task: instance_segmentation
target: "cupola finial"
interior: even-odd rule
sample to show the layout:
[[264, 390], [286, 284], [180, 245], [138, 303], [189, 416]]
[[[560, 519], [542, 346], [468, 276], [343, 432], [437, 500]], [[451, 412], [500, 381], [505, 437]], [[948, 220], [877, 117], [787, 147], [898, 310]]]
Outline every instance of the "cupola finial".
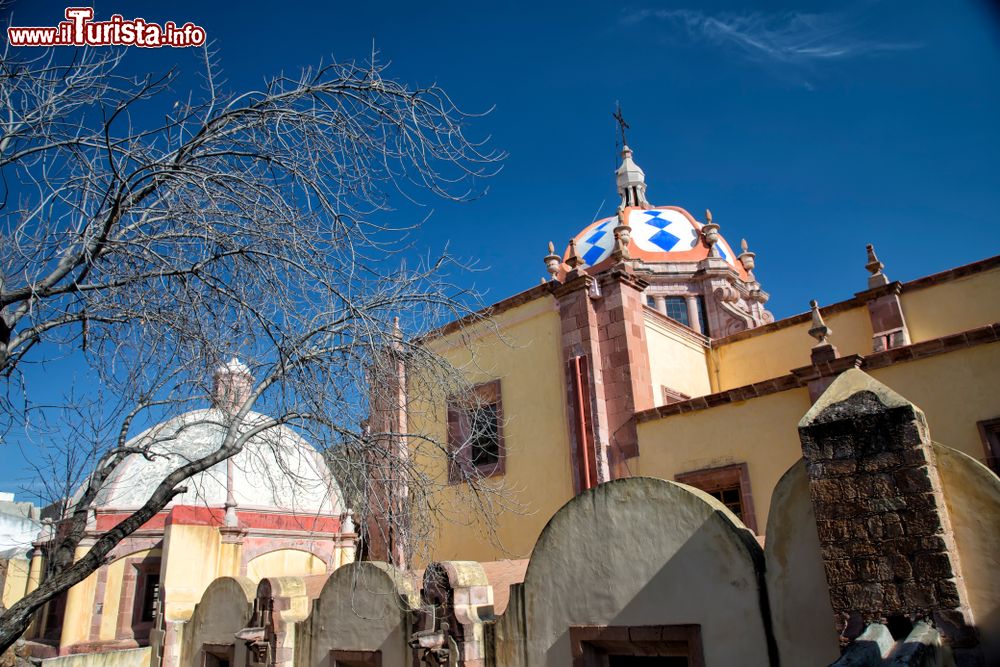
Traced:
[[627, 144], [625, 130], [629, 128], [621, 113], [621, 109], [619, 105], [614, 116], [620, 126], [622, 145], [622, 163], [616, 171], [616, 181], [618, 194], [621, 196], [620, 211], [627, 207], [645, 207], [649, 209], [650, 205], [646, 198], [646, 186], [644, 172], [632, 159], [632, 151]]
[[215, 371], [213, 375], [212, 402], [214, 407], [233, 414], [240, 409], [249, 397], [253, 389], [253, 377], [249, 368], [234, 356], [228, 363], [220, 365]]

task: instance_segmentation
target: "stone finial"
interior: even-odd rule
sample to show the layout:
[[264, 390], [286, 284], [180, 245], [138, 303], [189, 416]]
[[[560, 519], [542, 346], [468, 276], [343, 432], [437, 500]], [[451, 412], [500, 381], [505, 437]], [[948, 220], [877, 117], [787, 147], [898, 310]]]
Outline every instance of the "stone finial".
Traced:
[[615, 241], [613, 251], [613, 255], [619, 259], [630, 259], [630, 255], [629, 246], [632, 228], [627, 223], [624, 215], [624, 211], [619, 210], [618, 215], [618, 225], [613, 230]]
[[215, 408], [230, 412], [237, 412], [250, 396], [253, 386], [253, 377], [249, 368], [235, 356], [228, 363], [218, 366], [213, 375], [212, 403]]
[[354, 533], [356, 530], [356, 526], [353, 517], [353, 513], [351, 509], [347, 509], [343, 516], [341, 524], [341, 533]]
[[712, 212], [706, 208], [705, 215], [707, 222], [703, 225], [701, 230], [704, 241], [709, 249], [708, 257], [721, 257], [716, 246], [719, 239], [719, 232], [720, 226], [713, 222]]
[[746, 270], [751, 281], [756, 280], [753, 274], [753, 270], [755, 267], [755, 253], [749, 251], [746, 239], [741, 239], [741, 252], [737, 259], [740, 261], [744, 268]]
[[[561, 263], [561, 259], [559, 255], [555, 253], [555, 250], [553, 242], [549, 241], [548, 246], [548, 252], [550, 253], [543, 258], [546, 268], [551, 277], [551, 280], [557, 280], [558, 275]], [[543, 283], [545, 282], [543, 278]]]
[[571, 239], [569, 243], [569, 250], [568, 255], [565, 260], [565, 263], [572, 271], [584, 264], [583, 260], [578, 256], [576, 249], [576, 244], [575, 239]]
[[832, 334], [832, 330], [825, 323], [820, 312], [817, 300], [810, 301], [811, 313], [811, 327], [807, 333], [817, 340], [817, 346], [820, 346], [829, 344], [827, 337]]
[[618, 210], [634, 206], [649, 207], [650, 205], [646, 198], [646, 187], [643, 170], [632, 160], [632, 151], [626, 144], [622, 151], [622, 162], [616, 171], [617, 190], [622, 199]]
[[397, 316], [393, 317], [391, 333], [391, 349], [396, 352], [401, 352], [403, 348], [404, 335], [400, 325], [400, 318]]
[[872, 244], [867, 244], [866, 246], [868, 261], [865, 266], [871, 275], [868, 277], [868, 285], [869, 289], [890, 283], [887, 277], [882, 271], [885, 265], [877, 258], [874, 248]]

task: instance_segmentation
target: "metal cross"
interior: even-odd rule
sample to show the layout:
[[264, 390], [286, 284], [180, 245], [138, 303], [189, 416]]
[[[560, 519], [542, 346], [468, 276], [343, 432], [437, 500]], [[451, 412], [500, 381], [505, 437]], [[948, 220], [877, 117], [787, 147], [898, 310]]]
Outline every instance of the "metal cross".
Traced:
[[616, 112], [612, 114], [618, 123], [620, 128], [622, 139], [622, 144], [623, 146], [627, 145], [626, 136], [626, 130], [631, 128], [630, 127], [622, 116], [620, 104], [616, 102]]

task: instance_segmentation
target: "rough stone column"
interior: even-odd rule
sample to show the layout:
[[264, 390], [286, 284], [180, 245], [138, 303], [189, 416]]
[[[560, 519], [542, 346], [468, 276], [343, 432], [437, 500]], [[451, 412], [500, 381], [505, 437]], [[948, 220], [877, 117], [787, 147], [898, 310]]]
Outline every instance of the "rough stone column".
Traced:
[[810, 482], [810, 489], [832, 605], [844, 643], [857, 637], [868, 623], [885, 622], [887, 618], [931, 619], [954, 648], [975, 646], [976, 639], [957, 553], [926, 421], [920, 409], [858, 369], [850, 369], [839, 376], [799, 422], [799, 433]]

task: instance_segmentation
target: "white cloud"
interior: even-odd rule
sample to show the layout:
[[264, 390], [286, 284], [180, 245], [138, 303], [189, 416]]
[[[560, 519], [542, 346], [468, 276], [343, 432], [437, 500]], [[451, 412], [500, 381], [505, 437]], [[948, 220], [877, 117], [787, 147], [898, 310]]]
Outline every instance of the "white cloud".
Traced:
[[750, 13], [724, 13], [709, 15], [697, 10], [679, 9], [675, 10], [641, 10], [628, 13], [622, 19], [623, 23], [630, 25], [652, 21], [671, 23], [684, 29], [690, 38], [707, 40], [712, 46], [731, 48], [749, 60], [800, 66], [826, 61], [842, 60], [875, 53], [916, 49], [921, 45], [869, 39], [860, 34], [847, 18], [838, 14], [782, 13], [778, 14]]

